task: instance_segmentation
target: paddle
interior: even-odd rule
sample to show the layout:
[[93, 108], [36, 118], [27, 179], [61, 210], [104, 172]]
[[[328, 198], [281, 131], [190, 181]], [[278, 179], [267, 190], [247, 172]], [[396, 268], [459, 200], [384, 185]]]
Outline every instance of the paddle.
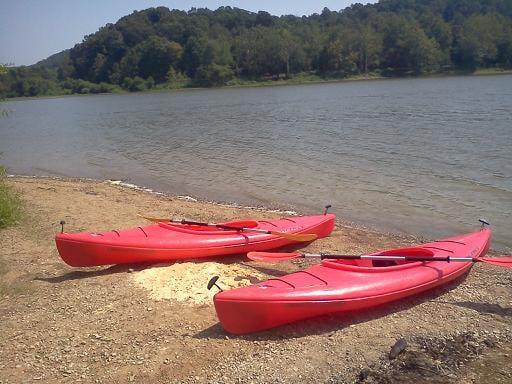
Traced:
[[[315, 240], [318, 236], [315, 234], [294, 234], [276, 231], [260, 229], [254, 228], [254, 224], [258, 225], [257, 221], [245, 221], [231, 222], [223, 224], [207, 223], [184, 220], [161, 219], [143, 216], [144, 215], [138, 215], [148, 220], [156, 222], [170, 222], [193, 225], [216, 227], [221, 229], [241, 231], [249, 231], [266, 234], [270, 234], [290, 240], [300, 242], [309, 242]], [[249, 224], [248, 226], [244, 224]]]
[[[167, 222], [185, 224], [193, 225], [206, 226], [216, 227], [220, 224], [211, 223], [199, 222], [184, 220], [176, 220], [168, 218], [157, 218], [143, 215], [139, 214], [137, 215], [149, 221], [156, 222]], [[233, 221], [224, 223], [221, 225], [227, 225], [231, 226], [242, 227], [253, 228], [258, 226], [258, 222], [254, 220], [245, 220], [243, 221]]]
[[431, 257], [417, 256], [404, 256], [382, 255], [341, 255], [319, 254], [303, 254], [298, 252], [286, 253], [258, 252], [249, 252], [247, 255], [249, 259], [256, 261], [272, 262], [273, 261], [283, 261], [298, 258], [315, 258], [313, 257], [324, 259], [371, 260], [404, 261], [433, 261], [456, 262], [479, 262], [491, 264], [504, 267], [512, 268], [512, 257], [495, 257], [491, 258], [487, 257], [471, 257], [435, 256]]

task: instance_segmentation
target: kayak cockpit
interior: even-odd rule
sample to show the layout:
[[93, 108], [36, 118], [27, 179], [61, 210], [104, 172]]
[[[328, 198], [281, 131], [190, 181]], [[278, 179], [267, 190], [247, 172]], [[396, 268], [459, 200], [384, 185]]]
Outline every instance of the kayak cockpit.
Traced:
[[[322, 265], [327, 267], [336, 269], [357, 271], [364, 272], [373, 272], [394, 271], [414, 267], [426, 262], [424, 261], [404, 260], [354, 259], [345, 260], [347, 259], [333, 260], [326, 259], [322, 261]], [[373, 254], [370, 256], [393, 256], [424, 257], [434, 257], [435, 255], [433, 251], [429, 249], [417, 247], [412, 248], [403, 248], [385, 251]]]
[[232, 230], [228, 230], [215, 227], [186, 224], [175, 223], [159, 222], [157, 225], [163, 228], [174, 231], [179, 232], [197, 235], [230, 235], [240, 233], [241, 231]]

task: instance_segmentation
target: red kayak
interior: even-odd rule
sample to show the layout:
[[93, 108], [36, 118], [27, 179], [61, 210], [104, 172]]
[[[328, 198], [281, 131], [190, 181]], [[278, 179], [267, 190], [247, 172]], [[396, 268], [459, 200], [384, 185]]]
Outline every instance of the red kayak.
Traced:
[[[316, 316], [333, 313], [361, 310], [404, 298], [449, 282], [469, 271], [474, 262], [418, 261], [360, 260], [334, 260], [324, 259], [321, 263], [301, 271], [277, 278], [273, 278], [254, 285], [217, 293], [213, 298], [219, 320], [226, 331], [236, 334], [245, 334]], [[421, 245], [416, 247], [390, 250], [372, 255], [382, 255], [426, 257], [466, 257], [477, 258], [483, 256], [490, 248], [491, 230], [484, 228], [479, 231]]]
[[293, 240], [272, 234], [251, 232], [255, 230], [279, 232], [290, 234], [315, 234], [319, 237], [326, 237], [333, 231], [335, 216], [331, 214], [311, 216], [291, 217], [275, 220], [254, 222], [255, 226], [248, 231], [230, 230], [213, 227], [185, 224], [177, 224], [166, 222], [128, 229], [96, 233], [85, 232], [77, 233], [58, 233], [55, 239], [58, 251], [62, 259], [72, 267], [86, 267], [104, 265], [134, 263], [156, 263], [184, 259], [201, 258], [268, 250], [295, 243]]

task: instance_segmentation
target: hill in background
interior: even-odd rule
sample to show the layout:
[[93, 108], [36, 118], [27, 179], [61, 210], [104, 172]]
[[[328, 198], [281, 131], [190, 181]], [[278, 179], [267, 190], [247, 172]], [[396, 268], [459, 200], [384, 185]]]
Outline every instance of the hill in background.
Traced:
[[478, 68], [512, 68], [512, 0], [383, 0], [376, 4], [356, 4], [338, 12], [327, 9], [307, 17], [285, 16], [277, 17], [262, 11], [256, 13], [229, 7], [221, 7], [215, 10], [192, 8], [189, 12], [158, 7], [135, 12], [101, 28], [70, 49], [56, 54], [32, 66], [12, 68], [0, 77], [0, 95], [9, 97], [59, 94], [112, 92], [123, 89], [133, 91], [155, 88], [174, 88], [190, 86], [214, 86], [231, 85], [272, 79], [309, 78], [344, 78], [357, 75], [401, 76], [456, 71], [473, 71]]

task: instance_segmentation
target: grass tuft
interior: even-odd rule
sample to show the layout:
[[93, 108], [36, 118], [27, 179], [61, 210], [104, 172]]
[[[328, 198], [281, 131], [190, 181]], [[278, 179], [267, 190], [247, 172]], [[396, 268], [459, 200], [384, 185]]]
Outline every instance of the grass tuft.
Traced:
[[4, 228], [15, 224], [21, 219], [22, 213], [22, 204], [21, 197], [14, 191], [10, 187], [7, 183], [6, 179], [7, 175], [5, 167], [0, 165], [0, 228]]

